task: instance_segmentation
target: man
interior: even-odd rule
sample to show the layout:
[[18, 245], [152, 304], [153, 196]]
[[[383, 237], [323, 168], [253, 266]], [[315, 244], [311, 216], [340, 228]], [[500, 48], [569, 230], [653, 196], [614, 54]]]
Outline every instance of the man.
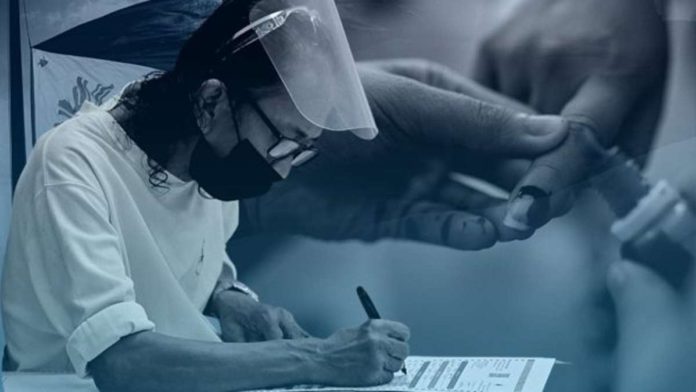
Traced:
[[[254, 294], [237, 280], [233, 266], [225, 254], [225, 243], [240, 223], [241, 230], [259, 230], [269, 226], [329, 238], [365, 238], [401, 237], [472, 249], [527, 236], [531, 233], [506, 229], [500, 224], [502, 208], [463, 212], [471, 198], [460, 190], [443, 189], [447, 170], [429, 171], [424, 179], [416, 177], [423, 162], [435, 159], [449, 169], [460, 169], [489, 155], [532, 158], [557, 146], [566, 136], [565, 122], [557, 117], [530, 116], [464, 96], [469, 90], [489, 99], [494, 96], [444, 71], [430, 68], [420, 75], [418, 66], [369, 65], [357, 73], [333, 2], [322, 0], [228, 0], [186, 42], [174, 69], [128, 86], [117, 105], [99, 109], [88, 104], [78, 116], [44, 135], [37, 145], [18, 184], [3, 283], [3, 310], [9, 357], [14, 369], [25, 371], [70, 371], [93, 376], [99, 388], [106, 391], [222, 391], [266, 388], [306, 383], [345, 386], [375, 385], [389, 381], [408, 355], [408, 328], [396, 322], [373, 321], [356, 328], [342, 330], [325, 339], [310, 338], [285, 311], [256, 302]], [[298, 168], [300, 187], [275, 187], [268, 207], [253, 197], [263, 194]], [[362, 175], [366, 183], [340, 184], [345, 170]], [[216, 315], [221, 321], [221, 336], [217, 335], [202, 314]], [[337, 197], [345, 185], [361, 190], [359, 197]], [[382, 132], [378, 136], [368, 99]], [[399, 175], [376, 178], [375, 174], [393, 173], [397, 166]], [[238, 216], [238, 200], [244, 200], [244, 214]], [[351, 138], [334, 131], [347, 130], [359, 137]]]

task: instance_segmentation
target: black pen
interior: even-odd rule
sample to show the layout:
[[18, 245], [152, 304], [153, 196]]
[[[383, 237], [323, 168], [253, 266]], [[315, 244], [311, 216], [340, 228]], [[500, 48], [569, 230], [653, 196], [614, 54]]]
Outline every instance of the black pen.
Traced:
[[[358, 286], [356, 290], [360, 301], [369, 319], [381, 319], [380, 315], [375, 306], [373, 302], [366, 291], [362, 286]], [[404, 374], [408, 374], [404, 363], [401, 370]]]

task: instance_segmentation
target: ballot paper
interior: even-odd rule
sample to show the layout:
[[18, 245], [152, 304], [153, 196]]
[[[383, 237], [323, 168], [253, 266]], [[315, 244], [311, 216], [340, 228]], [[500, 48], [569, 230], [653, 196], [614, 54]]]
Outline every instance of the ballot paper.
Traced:
[[289, 389], [273, 390], [275, 392], [281, 391], [304, 392], [331, 391], [373, 391], [398, 392], [542, 392], [555, 363], [555, 359], [545, 358], [455, 357], [431, 357], [413, 356], [406, 360], [407, 375], [399, 372], [389, 384], [374, 387], [358, 388], [345, 388], [310, 386], [297, 386]]
[[[538, 358], [511, 358], [409, 357], [406, 361], [408, 376], [399, 372], [391, 383], [375, 387], [363, 388], [346, 388], [307, 386], [299, 386], [288, 389], [277, 389], [256, 392], [285, 392], [374, 391], [397, 392], [542, 392], [552, 368], [556, 362], [554, 359]], [[98, 392], [92, 380], [79, 378], [74, 374], [52, 374], [5, 372], [2, 376], [6, 392]]]

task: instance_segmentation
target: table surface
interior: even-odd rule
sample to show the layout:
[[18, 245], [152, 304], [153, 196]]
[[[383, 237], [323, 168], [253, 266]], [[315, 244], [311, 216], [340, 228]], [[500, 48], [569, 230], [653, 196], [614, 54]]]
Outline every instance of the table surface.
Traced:
[[[14, 372], [4, 372], [2, 376], [5, 392], [44, 392], [48, 391], [55, 392], [99, 392], [92, 380], [93, 379], [82, 379], [73, 374], [26, 373]], [[555, 366], [544, 392], [556, 392], [565, 390], [562, 380], [569, 377], [574, 370], [572, 366]]]
[[58, 392], [99, 392], [91, 379], [81, 379], [75, 375], [65, 374], [31, 373], [4, 372], [3, 376], [4, 392], [43, 392], [47, 391]]

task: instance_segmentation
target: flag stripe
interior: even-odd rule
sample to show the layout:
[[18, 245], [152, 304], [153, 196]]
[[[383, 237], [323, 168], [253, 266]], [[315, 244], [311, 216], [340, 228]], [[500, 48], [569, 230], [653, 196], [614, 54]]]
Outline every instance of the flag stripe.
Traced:
[[10, 0], [9, 20], [10, 36], [9, 56], [10, 60], [10, 109], [12, 158], [11, 162], [12, 166], [12, 184], [13, 190], [16, 185], [26, 160], [24, 126], [24, 108], [23, 101], [24, 94], [22, 82], [22, 66], [21, 43], [20, 16], [20, 0]]
[[214, 10], [220, 4], [220, 0], [152, 0], [119, 10], [103, 17], [90, 21], [35, 46], [35, 48], [50, 52], [83, 57], [97, 58], [124, 63], [136, 64], [152, 68], [165, 70], [173, 67], [178, 53], [184, 42], [191, 34]]
[[28, 33], [32, 43], [39, 43], [47, 40], [85, 23], [125, 8], [149, 0], [110, 0], [106, 1], [84, 0], [21, 0], [28, 26]]

